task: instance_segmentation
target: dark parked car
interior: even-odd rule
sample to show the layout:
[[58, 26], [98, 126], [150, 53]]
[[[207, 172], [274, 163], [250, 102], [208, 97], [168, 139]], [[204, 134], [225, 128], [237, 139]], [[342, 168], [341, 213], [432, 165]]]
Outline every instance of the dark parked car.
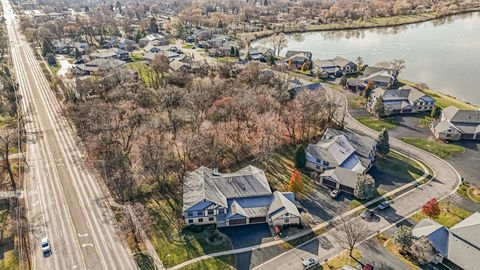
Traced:
[[383, 202], [379, 205], [377, 206], [377, 210], [383, 210], [389, 207], [390, 207], [391, 203], [390, 201], [385, 201]]
[[360, 214], [360, 217], [364, 219], [368, 219], [366, 220], [373, 218], [375, 216], [375, 212], [374, 211], [369, 209], [370, 210], [367, 210]]

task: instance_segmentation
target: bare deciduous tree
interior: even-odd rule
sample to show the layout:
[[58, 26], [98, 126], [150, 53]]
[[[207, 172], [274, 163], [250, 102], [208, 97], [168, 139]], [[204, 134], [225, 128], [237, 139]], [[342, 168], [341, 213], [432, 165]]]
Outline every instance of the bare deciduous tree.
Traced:
[[339, 242], [342, 247], [349, 250], [349, 256], [352, 256], [353, 250], [356, 245], [367, 237], [368, 231], [366, 226], [363, 220], [358, 217], [354, 218], [348, 218], [342, 215], [337, 224], [332, 232], [332, 236]]

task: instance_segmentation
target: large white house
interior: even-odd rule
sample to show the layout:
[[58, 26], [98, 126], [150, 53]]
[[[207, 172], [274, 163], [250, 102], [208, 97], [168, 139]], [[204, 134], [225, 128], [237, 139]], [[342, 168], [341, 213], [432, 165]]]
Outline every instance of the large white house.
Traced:
[[248, 166], [234, 173], [221, 173], [203, 166], [185, 176], [183, 187], [183, 217], [187, 225], [215, 224], [219, 227], [259, 223], [267, 223], [273, 226], [294, 225], [300, 223], [300, 214], [295, 204], [294, 194], [290, 192], [271, 191], [269, 184], [263, 171], [253, 166]]

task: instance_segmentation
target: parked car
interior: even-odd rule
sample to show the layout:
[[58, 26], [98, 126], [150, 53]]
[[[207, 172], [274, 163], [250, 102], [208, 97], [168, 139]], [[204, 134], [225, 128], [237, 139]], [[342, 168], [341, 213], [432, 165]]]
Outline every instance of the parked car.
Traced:
[[377, 206], [377, 210], [383, 210], [389, 207], [390, 207], [391, 203], [390, 201], [385, 201], [383, 202]]
[[51, 252], [51, 249], [48, 238], [45, 238], [41, 239], [41, 249], [43, 254], [47, 254]]
[[370, 209], [367, 210], [360, 214], [360, 217], [364, 219], [370, 219], [374, 217], [375, 215], [374, 211]]
[[310, 258], [306, 260], [302, 261], [303, 269], [306, 270], [312, 269], [320, 265], [319, 262], [320, 261], [316, 258]]
[[340, 190], [336, 189], [335, 189], [331, 191], [330, 196], [330, 197], [334, 199], [340, 194]]
[[373, 265], [369, 264], [367, 264], [361, 269], [364, 270], [373, 270], [374, 269]]

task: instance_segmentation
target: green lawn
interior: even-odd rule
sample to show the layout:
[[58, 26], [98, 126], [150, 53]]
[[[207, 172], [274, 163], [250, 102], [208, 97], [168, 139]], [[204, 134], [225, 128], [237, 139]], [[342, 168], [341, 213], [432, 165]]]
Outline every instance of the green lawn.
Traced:
[[200, 226], [188, 228], [183, 228], [181, 222], [178, 221], [182, 218], [172, 209], [179, 207], [172, 201], [167, 202], [166, 200], [159, 201], [151, 200], [147, 205], [151, 211], [151, 215], [154, 221], [154, 228], [149, 236], [151, 241], [155, 248], [161, 260], [166, 267], [170, 267], [193, 258], [207, 254], [231, 249], [231, 244], [229, 239], [218, 233], [213, 226]]
[[214, 258], [212, 258], [204, 260], [188, 265], [179, 269], [183, 270], [222, 270], [235, 269], [235, 256], [233, 255], [225, 255], [227, 256], [222, 256]]
[[384, 128], [391, 130], [395, 129], [399, 124], [393, 120], [387, 117], [388, 118], [383, 118], [379, 119], [375, 117], [371, 116], [358, 116], [354, 118], [357, 119], [360, 123], [377, 131], [381, 131]]
[[401, 138], [401, 140], [407, 143], [424, 150], [436, 155], [442, 158], [450, 158], [454, 156], [464, 152], [464, 148], [461, 146], [446, 143], [431, 139], [405, 137], [407, 138]]
[[476, 203], [480, 204], [480, 196], [479, 196], [473, 192], [477, 189], [474, 187], [470, 186], [470, 184], [464, 183], [465, 184], [461, 184], [457, 190], [457, 193], [465, 198], [466, 198]]
[[[439, 216], [432, 219], [448, 228], [452, 227], [472, 214], [470, 212], [458, 207], [454, 206], [450, 206], [449, 211], [447, 211], [447, 205], [441, 202], [439, 202], [441, 211]], [[411, 219], [417, 222], [430, 217], [426, 216], [421, 210], [415, 214], [409, 219]]]
[[396, 181], [408, 182], [416, 180], [424, 174], [422, 167], [418, 163], [413, 160], [406, 157], [396, 152], [391, 151], [384, 157], [378, 157], [375, 163], [375, 166], [371, 173], [374, 177], [376, 172], [384, 176], [388, 176], [388, 178], [395, 178]]
[[418, 125], [420, 127], [424, 128], [428, 128], [430, 125], [435, 119], [430, 116], [426, 116], [428, 115], [425, 116], [421, 119], [419, 120]]
[[131, 69], [137, 72], [139, 76], [145, 84], [150, 85], [154, 83], [155, 79], [155, 75], [153, 71], [144, 63], [143, 63], [131, 62], [133, 63], [128, 63], [127, 66]]
[[186, 49], [191, 49], [196, 46], [192, 44], [185, 44], [181, 46], [183, 47], [181, 48]]
[[130, 53], [130, 57], [132, 61], [137, 62], [135, 61], [140, 61], [144, 60], [144, 56], [140, 53]]
[[47, 64], [53, 75], [56, 75], [58, 71], [61, 67], [59, 64], [57, 64], [53, 66]]

